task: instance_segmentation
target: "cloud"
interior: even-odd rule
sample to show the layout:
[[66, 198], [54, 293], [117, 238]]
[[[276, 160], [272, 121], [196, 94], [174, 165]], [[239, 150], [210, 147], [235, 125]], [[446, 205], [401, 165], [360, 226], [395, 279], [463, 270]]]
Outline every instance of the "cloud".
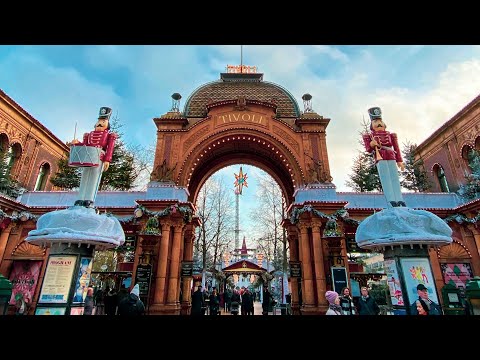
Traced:
[[[18, 52], [13, 56], [6, 57], [0, 64], [1, 68], [8, 69], [8, 81], [16, 86], [2, 89], [35, 118], [48, 128], [61, 140], [65, 142], [73, 139], [75, 123], [78, 123], [77, 138], [85, 131], [90, 131], [95, 124], [100, 106], [111, 103], [113, 107], [121, 103], [120, 99], [109, 85], [96, 83], [88, 80], [76, 69], [65, 67], [54, 67], [40, 58], [26, 53]], [[4, 82], [5, 73], [0, 79]]]
[[[303, 109], [302, 94], [311, 93], [313, 109], [321, 115], [331, 119], [327, 129], [327, 141], [331, 172], [338, 190], [350, 190], [345, 186], [356, 152], [362, 149], [358, 143], [361, 119], [368, 119], [367, 108], [380, 105], [389, 130], [397, 133], [401, 144], [408, 140], [418, 145], [480, 93], [480, 52], [477, 47], [379, 46], [276, 46], [244, 45], [243, 50], [243, 64], [257, 66], [264, 75], [264, 80], [278, 84], [289, 91]], [[240, 46], [170, 46], [88, 46], [75, 48], [77, 57], [70, 64], [65, 59], [62, 64], [43, 47], [19, 47], [0, 61], [1, 68], [0, 79], [3, 90], [62, 140], [66, 141], [72, 139], [74, 123], [78, 122], [77, 135], [92, 129], [99, 106], [110, 105], [124, 124], [125, 141], [147, 145], [156, 141], [153, 118], [158, 117], [170, 110], [172, 103], [170, 96], [174, 91], [182, 94], [182, 109], [188, 97], [199, 86], [218, 79], [227, 64], [238, 64], [240, 60]]]

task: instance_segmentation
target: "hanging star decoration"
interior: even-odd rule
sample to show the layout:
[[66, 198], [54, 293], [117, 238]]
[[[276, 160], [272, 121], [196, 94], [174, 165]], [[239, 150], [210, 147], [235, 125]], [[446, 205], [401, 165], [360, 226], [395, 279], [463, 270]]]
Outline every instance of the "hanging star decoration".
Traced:
[[235, 174], [235, 180], [234, 184], [236, 189], [235, 190], [235, 194], [240, 194], [241, 196], [242, 192], [243, 186], [248, 187], [247, 180], [246, 182], [247, 177], [247, 173], [243, 174], [242, 167], [240, 167], [239, 175]]

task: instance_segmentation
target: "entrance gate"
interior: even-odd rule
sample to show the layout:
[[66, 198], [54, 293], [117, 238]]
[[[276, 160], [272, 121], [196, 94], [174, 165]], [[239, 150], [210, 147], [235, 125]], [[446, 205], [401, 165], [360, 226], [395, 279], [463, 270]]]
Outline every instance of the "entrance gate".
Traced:
[[[299, 210], [295, 211], [299, 189], [311, 188], [315, 191], [325, 189], [334, 191], [335, 187], [331, 181], [326, 142], [326, 128], [330, 120], [319, 115], [306, 106], [306, 112], [300, 113], [297, 102], [289, 92], [277, 85], [263, 81], [263, 74], [253, 73], [223, 73], [219, 81], [200, 86], [188, 99], [182, 114], [177, 107], [159, 118], [154, 119], [157, 129], [157, 140], [154, 167], [148, 188], [171, 189], [184, 189], [187, 200], [183, 203], [193, 208], [201, 186], [212, 174], [226, 166], [241, 163], [259, 167], [268, 173], [276, 180], [285, 196], [290, 215], [283, 221], [283, 226], [287, 229], [290, 249], [290, 261], [301, 262], [302, 278], [291, 278], [293, 313], [320, 313], [326, 311], [327, 305], [324, 295], [330, 270], [324, 267], [324, 257], [331, 255], [326, 242], [322, 242], [320, 233], [327, 220], [315, 213], [315, 202], [307, 204], [303, 199]], [[150, 313], [188, 313], [190, 300], [190, 278], [180, 278], [180, 261], [192, 261], [195, 219], [188, 222], [178, 213], [173, 212], [170, 216], [160, 218], [162, 232], [154, 251], [157, 255], [154, 267], [153, 295], [150, 299]], [[343, 208], [345, 202], [324, 200], [321, 208], [333, 212]], [[145, 200], [141, 205], [153, 212], [170, 203], [167, 200], [161, 202]], [[302, 293], [302, 308], [299, 307], [299, 285]], [[345, 249], [340, 249], [336, 256], [346, 256]], [[310, 211], [305, 211], [305, 205], [310, 205]]]

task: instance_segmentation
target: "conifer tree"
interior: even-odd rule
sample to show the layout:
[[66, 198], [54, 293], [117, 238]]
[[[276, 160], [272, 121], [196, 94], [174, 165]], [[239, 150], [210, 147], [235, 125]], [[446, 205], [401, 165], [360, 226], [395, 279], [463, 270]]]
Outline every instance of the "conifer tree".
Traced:
[[404, 164], [405, 162], [405, 171], [402, 172], [402, 178], [400, 183], [403, 188], [417, 192], [423, 192], [427, 191], [431, 188], [431, 184], [428, 180], [427, 175], [423, 167], [423, 159], [416, 162], [414, 157], [418, 145], [412, 143], [407, 140], [407, 142], [403, 144], [403, 149], [402, 149]]
[[353, 161], [352, 172], [349, 176], [350, 180], [347, 180], [345, 184], [350, 187], [351, 187], [353, 191], [361, 192], [376, 191], [382, 191], [380, 180], [376, 166], [373, 157], [369, 154], [362, 151], [358, 151], [358, 155]]
[[11, 176], [11, 172], [12, 162], [10, 162], [10, 157], [8, 151], [0, 150], [0, 193], [1, 193], [15, 199], [19, 196], [22, 191], [22, 189], [19, 185], [17, 181], [13, 180]]
[[79, 187], [80, 181], [81, 172], [78, 168], [74, 167], [70, 167], [68, 164], [68, 158], [62, 157], [57, 163], [58, 169], [57, 173], [56, 173], [51, 177], [50, 182], [55, 186], [64, 190], [68, 189], [70, 190]]
[[471, 170], [471, 174], [465, 176], [466, 180], [466, 183], [461, 185], [457, 193], [463, 198], [468, 201], [479, 198], [480, 196], [480, 155], [479, 151], [475, 149], [471, 149], [468, 154], [468, 158], [469, 166]]
[[357, 157], [353, 160], [352, 171], [349, 175], [349, 179], [345, 183], [347, 186], [351, 187], [353, 191], [363, 192], [374, 191], [383, 191], [381, 185], [380, 180], [374, 158], [363, 149], [364, 145], [362, 135], [370, 131], [370, 123], [364, 119], [361, 121], [362, 131], [358, 132], [360, 136], [359, 143], [362, 148], [358, 153]]

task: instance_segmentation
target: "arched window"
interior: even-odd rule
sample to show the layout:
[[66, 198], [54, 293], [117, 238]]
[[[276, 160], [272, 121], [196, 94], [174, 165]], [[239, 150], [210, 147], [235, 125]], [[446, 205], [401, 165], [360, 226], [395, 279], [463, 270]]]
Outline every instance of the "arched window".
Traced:
[[50, 174], [50, 166], [48, 163], [44, 163], [40, 168], [40, 169], [36, 182], [34, 190], [36, 191], [40, 191], [45, 190], [46, 184], [47, 184], [47, 180]]
[[473, 148], [468, 145], [464, 145], [462, 149], [462, 157], [469, 170], [469, 174], [470, 172], [473, 167], [477, 156], [478, 158], [479, 150]]
[[434, 171], [436, 175], [439, 182], [441, 192], [450, 192], [449, 189], [448, 183], [445, 175], [443, 167], [437, 164], [434, 169]]
[[19, 169], [16, 168], [20, 165], [18, 161], [21, 157], [22, 152], [22, 148], [20, 144], [18, 143], [13, 143], [8, 149], [8, 155], [6, 159], [6, 161], [8, 164], [10, 169], [10, 173], [14, 176], [18, 175]]

